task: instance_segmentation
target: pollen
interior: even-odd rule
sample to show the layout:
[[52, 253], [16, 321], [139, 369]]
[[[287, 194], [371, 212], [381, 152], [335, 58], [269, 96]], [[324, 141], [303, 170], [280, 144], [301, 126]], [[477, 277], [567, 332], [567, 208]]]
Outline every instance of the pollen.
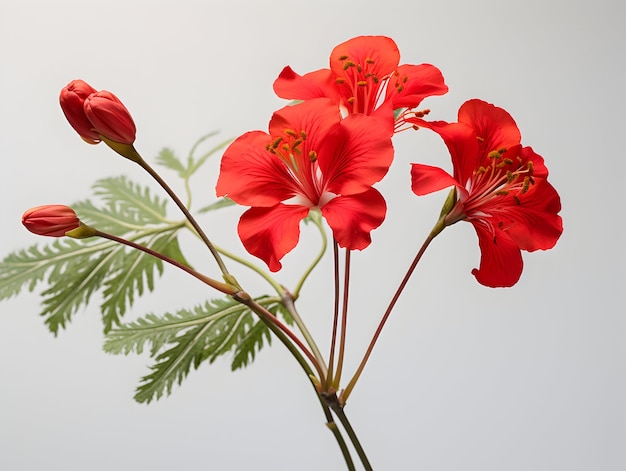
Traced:
[[367, 64], [371, 64], [370, 65], [375, 63], [375, 61], [374, 60], [370, 58], [366, 58], [365, 61]]
[[311, 162], [315, 162], [317, 159], [317, 153], [314, 151], [310, 151], [309, 154], [309, 158]]
[[289, 136], [296, 138], [298, 137], [298, 135], [295, 130], [289, 129], [285, 129], [284, 132], [286, 134]]
[[488, 158], [491, 159], [498, 159], [502, 156], [496, 151], [491, 151], [490, 153], [489, 151]]
[[362, 87], [367, 86], [367, 81], [359, 81], [358, 80], [357, 85]]
[[340, 85], [345, 83], [345, 80], [343, 78], [339, 77], [335, 79], [335, 82]]
[[348, 97], [347, 102], [351, 104], [355, 102], [356, 100], [357, 99], [353, 96], [349, 98]]
[[530, 177], [526, 176], [524, 179], [523, 186], [521, 192], [522, 193], [526, 193], [529, 189], [531, 182], [531, 181]]
[[347, 70], [348, 68], [353, 67], [356, 65], [354, 62], [350, 61], [347, 61], [344, 63], [343, 70]]
[[342, 61], [346, 60], [348, 57], [347, 55], [343, 55], [339, 57], [339, 60]]

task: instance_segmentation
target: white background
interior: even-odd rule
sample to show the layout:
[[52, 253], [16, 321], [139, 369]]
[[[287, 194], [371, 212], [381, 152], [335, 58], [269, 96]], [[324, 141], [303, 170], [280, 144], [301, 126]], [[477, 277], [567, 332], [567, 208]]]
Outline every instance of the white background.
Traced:
[[[625, 8], [619, 0], [587, 1], [307, 1], [36, 1], [0, 0], [0, 256], [35, 243], [48, 242], [26, 232], [19, 223], [22, 212], [33, 205], [70, 203], [86, 198], [96, 178], [124, 174], [148, 184], [140, 170], [102, 146], [84, 145], [65, 121], [58, 105], [58, 92], [71, 79], [82, 78], [97, 88], [113, 91], [126, 103], [138, 126], [137, 147], [149, 161], [166, 145], [184, 155], [200, 135], [219, 128], [224, 138], [266, 126], [272, 112], [285, 103], [272, 95], [272, 81], [287, 63], [302, 73], [327, 66], [329, 53], [336, 44], [361, 34], [385, 34], [397, 40], [404, 63], [430, 62], [441, 68], [451, 92], [424, 102], [436, 119], [454, 120], [460, 103], [476, 96], [508, 109], [522, 130], [523, 142], [544, 156], [563, 203], [564, 234], [554, 250], [526, 255], [522, 279], [513, 289], [493, 290], [480, 286], [469, 272], [480, 260], [476, 238], [470, 224], [458, 223], [435, 240], [403, 296], [346, 408], [376, 470], [527, 470], [626, 470], [626, 354], [624, 306], [626, 267], [623, 227], [625, 40]], [[227, 359], [200, 367], [167, 399], [146, 406], [133, 402], [133, 390], [147, 370], [147, 356], [117, 357], [103, 353], [97, 296], [56, 339], [45, 329], [36, 294], [24, 294], [0, 304], [0, 470], [214, 469], [219, 470], [342, 470], [342, 459], [305, 377], [278, 342], [262, 352], [252, 367], [232, 374]], [[390, 208], [386, 223], [373, 234], [373, 247], [355, 255], [347, 375], [354, 369], [396, 285], [438, 214], [444, 193], [418, 199], [409, 190], [409, 162], [421, 161], [449, 168], [449, 157], [439, 139], [424, 131], [395, 137], [396, 161], [381, 186]], [[154, 294], [141, 299], [127, 317], [193, 306], [211, 296], [199, 283], [169, 269]], [[327, 260], [316, 272], [299, 303], [301, 312], [326, 351], [330, 324], [330, 265]], [[222, 245], [241, 251], [233, 232], [240, 208], [230, 208], [215, 219], [202, 219], [209, 234]], [[300, 247], [284, 259], [285, 269], [277, 277], [288, 286], [318, 245], [315, 234], [306, 229]], [[198, 207], [214, 200], [217, 159], [193, 181]], [[184, 251], [200, 269], [216, 276], [215, 268], [197, 245]], [[253, 294], [263, 286], [248, 282]]]

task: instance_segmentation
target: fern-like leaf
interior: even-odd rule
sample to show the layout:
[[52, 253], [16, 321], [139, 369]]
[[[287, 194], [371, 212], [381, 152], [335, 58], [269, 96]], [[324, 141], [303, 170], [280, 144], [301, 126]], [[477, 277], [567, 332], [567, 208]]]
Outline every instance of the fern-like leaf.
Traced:
[[[147, 347], [156, 362], [151, 368], [152, 372], [141, 379], [142, 383], [137, 389], [135, 399], [139, 402], [149, 402], [170, 393], [175, 383], [180, 384], [193, 366], [196, 370], [203, 361], [211, 363], [221, 356], [234, 351], [233, 370], [249, 364], [266, 341], [270, 344], [270, 333], [268, 328], [244, 305], [230, 299], [210, 301], [191, 310], [182, 310], [174, 314], [168, 313], [161, 317], [151, 314], [132, 322], [112, 329], [108, 332], [104, 348], [107, 352], [117, 354], [142, 353]], [[261, 298], [256, 300], [275, 312], [279, 308], [275, 298]]]

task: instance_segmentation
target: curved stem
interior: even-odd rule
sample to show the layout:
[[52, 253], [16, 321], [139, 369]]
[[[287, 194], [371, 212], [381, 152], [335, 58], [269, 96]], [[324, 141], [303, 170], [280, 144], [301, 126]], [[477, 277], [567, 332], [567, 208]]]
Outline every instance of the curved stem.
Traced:
[[345, 404], [348, 398], [360, 376], [387, 321], [395, 305], [407, 284], [422, 256], [432, 241], [445, 227], [444, 220], [445, 216], [442, 216], [426, 238], [416, 255], [390, 302], [380, 322], [361, 362], [354, 375], [342, 393], [340, 400], [342, 404]]
[[334, 361], [336, 341], [338, 328], [339, 308], [339, 291], [340, 287], [339, 274], [339, 264], [338, 245], [335, 239], [333, 242], [333, 255], [334, 277], [334, 298], [333, 321], [331, 339], [330, 345], [328, 382], [325, 386], [324, 390], [328, 390], [331, 385], [334, 373]]
[[310, 347], [313, 354], [324, 371], [324, 379], [328, 376], [327, 366], [321, 353], [317, 345], [305, 324], [299, 314], [294, 303], [294, 298], [290, 293], [286, 292], [282, 297], [282, 302], [285, 307], [290, 313], [308, 345]]
[[345, 348], [345, 344], [347, 328], [348, 300], [349, 294], [350, 272], [350, 257], [351, 251], [346, 248], [344, 274], [343, 299], [342, 309], [341, 328], [336, 374], [333, 379], [332, 386], [336, 391], [339, 387], [343, 366]]
[[173, 190], [151, 166], [141, 157], [139, 153], [135, 151], [135, 158], [131, 159], [139, 165], [154, 178], [157, 182], [166, 192], [183, 213], [210, 251], [224, 276], [228, 281], [232, 281], [235, 286], [239, 287], [235, 280], [229, 273], [221, 257], [206, 234], [196, 220]]
[[129, 240], [110, 234], [96, 230], [94, 235], [134, 248], [168, 263], [184, 271], [199, 280], [221, 292], [231, 296], [237, 294], [237, 289], [230, 285], [206, 276], [179, 262], [158, 252]]
[[310, 217], [319, 230], [322, 238], [322, 246], [317, 256], [307, 270], [306, 270], [293, 292], [293, 296], [294, 300], [298, 298], [303, 285], [306, 280], [313, 270], [318, 264], [321, 260], [326, 251], [328, 243], [326, 233], [318, 213], [311, 213], [317, 215]]
[[345, 414], [343, 406], [339, 401], [336, 395], [334, 394], [325, 396], [326, 402], [331, 409], [339, 419], [356, 451], [366, 471], [374, 471], [361, 444], [350, 422]]

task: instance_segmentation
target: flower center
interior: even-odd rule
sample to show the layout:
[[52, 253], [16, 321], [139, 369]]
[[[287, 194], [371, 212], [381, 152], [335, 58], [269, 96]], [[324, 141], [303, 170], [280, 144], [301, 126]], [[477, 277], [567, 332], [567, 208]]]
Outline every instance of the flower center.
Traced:
[[304, 130], [296, 131], [292, 129], [285, 129], [282, 135], [275, 138], [271, 143], [266, 146], [266, 150], [277, 156], [286, 168], [292, 180], [292, 189], [297, 202], [304, 205], [313, 207], [318, 205], [323, 191], [323, 177], [317, 161], [317, 151], [308, 148], [306, 141], [306, 134]]
[[488, 165], [482, 166], [475, 170], [473, 176], [468, 183], [467, 189], [469, 193], [468, 199], [464, 203], [464, 208], [467, 215], [473, 210], [480, 210], [486, 206], [490, 207], [490, 213], [497, 212], [499, 206], [505, 206], [503, 199], [512, 198], [516, 205], [521, 205], [523, 196], [535, 182], [533, 175], [533, 161], [525, 160], [518, 156], [512, 158], [506, 155], [508, 149], [503, 149], [492, 151], [486, 156], [489, 160]]
[[343, 72], [342, 76], [336, 78], [336, 83], [345, 87], [347, 97], [346, 101], [351, 108], [350, 113], [362, 113], [368, 115], [373, 111], [381, 98], [384, 87], [390, 76], [379, 77], [376, 72], [375, 67], [375, 60], [367, 57], [362, 63], [352, 60], [349, 56], [345, 55], [339, 58], [343, 65]]

